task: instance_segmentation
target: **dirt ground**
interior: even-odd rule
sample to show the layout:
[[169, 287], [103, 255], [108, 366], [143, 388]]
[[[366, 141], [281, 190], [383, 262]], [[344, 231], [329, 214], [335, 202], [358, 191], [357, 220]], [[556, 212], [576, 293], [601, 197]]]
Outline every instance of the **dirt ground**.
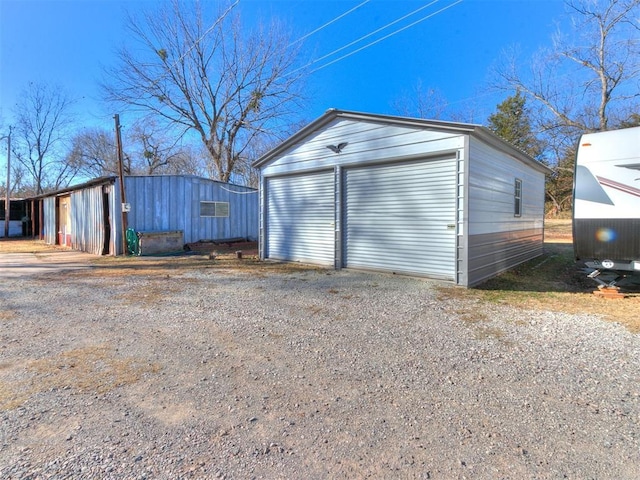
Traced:
[[545, 225], [544, 236], [545, 242], [554, 243], [572, 243], [573, 240], [571, 220], [563, 219], [545, 219]]
[[[532, 307], [571, 313], [589, 312], [601, 315], [607, 320], [621, 323], [634, 332], [640, 333], [640, 284], [627, 282], [622, 283], [626, 298], [619, 300], [603, 299], [593, 294], [597, 289], [597, 284], [585, 276], [573, 259], [571, 219], [546, 219], [545, 224], [545, 255], [517, 267], [473, 289], [444, 289], [442, 294], [449, 297], [476, 298], [489, 302], [519, 306], [528, 305]], [[88, 256], [85, 261], [100, 267], [102, 274], [112, 276], [151, 273], [161, 275], [165, 272], [187, 271], [191, 269], [231, 269], [262, 274], [271, 271], [292, 272], [310, 269], [319, 271], [323, 268], [295, 263], [261, 262], [258, 258], [258, 245], [252, 242], [225, 244], [215, 244], [211, 242], [200, 242], [188, 245], [184, 255], [161, 257], [98, 257]], [[0, 254], [14, 252], [18, 253], [33, 252], [45, 262], [55, 262], [55, 256], [47, 256], [46, 252], [65, 251], [69, 249], [46, 245], [43, 241], [19, 239], [0, 240]], [[237, 258], [240, 251], [242, 258]]]
[[[27, 276], [0, 285], [0, 479], [144, 479], [407, 478], [434, 479], [606, 478], [635, 479], [640, 463], [640, 345], [638, 336], [591, 313], [574, 315], [527, 303], [554, 297], [545, 278], [563, 265], [563, 256], [548, 256], [482, 289], [462, 289], [442, 282], [367, 272], [331, 270], [237, 258], [232, 245], [228, 254], [218, 251], [215, 258], [195, 253], [175, 257], [97, 258], [86, 269]], [[43, 259], [56, 257], [56, 251], [37, 254]], [[533, 279], [525, 284], [517, 283], [524, 273]]]

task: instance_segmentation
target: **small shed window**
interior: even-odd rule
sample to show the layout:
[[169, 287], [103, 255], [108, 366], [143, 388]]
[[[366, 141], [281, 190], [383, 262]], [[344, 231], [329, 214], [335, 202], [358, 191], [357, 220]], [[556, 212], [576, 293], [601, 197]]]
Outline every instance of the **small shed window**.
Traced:
[[518, 179], [515, 179], [514, 198], [514, 216], [519, 217], [522, 213], [522, 180]]
[[229, 217], [229, 202], [222, 202], [200, 201], [200, 217]]

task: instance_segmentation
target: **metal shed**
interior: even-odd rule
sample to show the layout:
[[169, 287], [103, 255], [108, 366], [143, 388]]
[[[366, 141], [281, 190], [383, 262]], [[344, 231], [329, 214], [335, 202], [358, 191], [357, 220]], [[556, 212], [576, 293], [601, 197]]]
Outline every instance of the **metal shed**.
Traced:
[[261, 171], [260, 198], [260, 258], [313, 263], [338, 268], [370, 269], [447, 280], [463, 286], [471, 286], [543, 253], [544, 196], [545, 176], [549, 169], [479, 125], [426, 120], [337, 110], [330, 110], [254, 163]]
[[[182, 231], [184, 243], [235, 238], [258, 240], [258, 191], [252, 188], [189, 175], [124, 176], [126, 200], [130, 208], [128, 215], [128, 227], [141, 232]], [[36, 233], [48, 243], [65, 245], [74, 249], [96, 254], [122, 254], [122, 239], [121, 198], [118, 177], [102, 177], [85, 183], [29, 199], [31, 211], [36, 212]]]
[[26, 203], [24, 199], [12, 198], [9, 201], [9, 217], [7, 220], [5, 216], [6, 215], [5, 198], [0, 199], [0, 238], [7, 236], [10, 237], [17, 237], [27, 235], [27, 223], [25, 222], [26, 208]]

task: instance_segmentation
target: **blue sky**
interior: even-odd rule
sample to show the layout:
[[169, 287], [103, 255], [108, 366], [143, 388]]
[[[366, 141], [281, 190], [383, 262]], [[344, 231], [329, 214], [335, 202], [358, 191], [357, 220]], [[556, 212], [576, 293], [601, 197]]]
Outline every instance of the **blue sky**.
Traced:
[[[366, 49], [318, 70], [309, 78], [310, 103], [301, 116], [312, 121], [330, 108], [389, 114], [397, 113], [394, 105], [421, 83], [423, 89], [435, 88], [455, 109], [473, 108], [477, 115], [474, 121], [482, 123], [504, 96], [487, 90], [489, 69], [504, 49], [518, 44], [525, 60], [538, 48], [550, 45], [550, 39], [564, 10], [562, 0], [464, 0], [439, 13], [435, 13], [457, 0], [439, 0], [406, 20], [314, 66], [321, 67], [326, 63], [428, 15], [433, 16]], [[31, 81], [42, 81], [60, 86], [79, 100], [75, 108], [80, 124], [113, 128], [113, 112], [107, 111], [100, 102], [98, 85], [104, 65], [113, 65], [115, 48], [126, 41], [124, 26], [125, 9], [133, 11], [154, 6], [154, 0], [0, 0], [0, 136], [12, 121], [12, 109], [22, 90]], [[307, 38], [305, 42], [306, 53], [312, 60], [335, 50], [427, 4], [433, 0], [371, 0], [352, 13]], [[240, 0], [239, 8], [246, 23], [275, 16], [289, 24], [297, 36], [301, 37], [358, 5], [365, 0]]]

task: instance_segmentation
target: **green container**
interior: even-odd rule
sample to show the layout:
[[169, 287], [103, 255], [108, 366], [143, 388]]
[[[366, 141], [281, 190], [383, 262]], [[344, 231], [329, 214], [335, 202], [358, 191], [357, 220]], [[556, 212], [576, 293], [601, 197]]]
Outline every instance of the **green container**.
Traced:
[[127, 228], [126, 233], [127, 253], [130, 255], [140, 255], [140, 243], [138, 234], [133, 228]]

